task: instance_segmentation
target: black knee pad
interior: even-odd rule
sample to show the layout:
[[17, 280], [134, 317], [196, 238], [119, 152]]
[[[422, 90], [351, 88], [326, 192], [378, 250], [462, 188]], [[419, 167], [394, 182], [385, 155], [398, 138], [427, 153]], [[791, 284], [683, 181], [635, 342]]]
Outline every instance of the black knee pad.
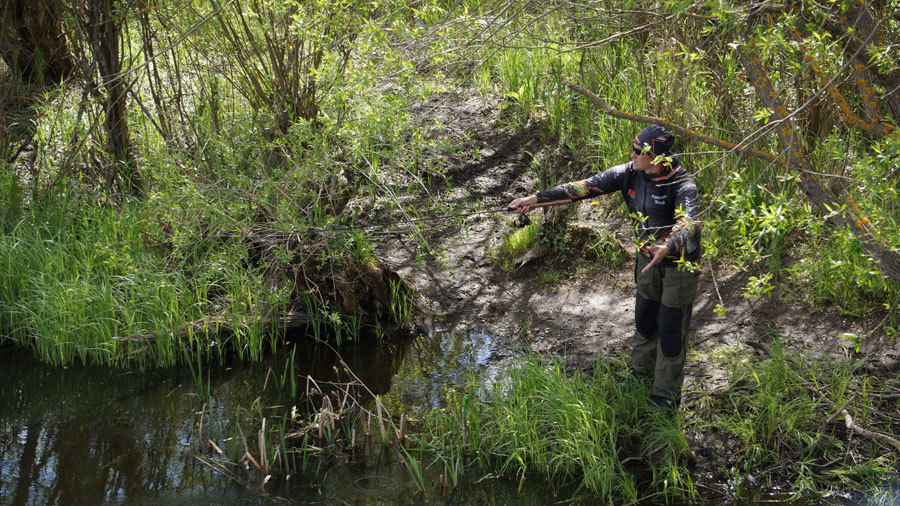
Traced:
[[[678, 356], [682, 350], [682, 321], [685, 315], [684, 310], [667, 306], [661, 304], [659, 309], [660, 347], [663, 355], [668, 358], [673, 358]], [[688, 313], [688, 319], [691, 313]]]
[[643, 297], [637, 293], [635, 305], [635, 322], [638, 333], [646, 339], [650, 339], [656, 331], [658, 327], [658, 322], [660, 303]]

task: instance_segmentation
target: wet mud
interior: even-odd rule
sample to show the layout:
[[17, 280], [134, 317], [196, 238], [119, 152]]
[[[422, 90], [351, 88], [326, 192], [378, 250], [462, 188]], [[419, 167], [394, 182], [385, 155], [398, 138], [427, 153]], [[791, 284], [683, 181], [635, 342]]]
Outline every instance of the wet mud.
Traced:
[[[504, 236], [512, 230], [513, 216], [503, 212], [471, 216], [460, 222], [434, 221], [423, 232], [429, 246], [427, 253], [401, 229], [379, 243], [375, 253], [413, 287], [422, 305], [433, 315], [430, 332], [441, 332], [450, 329], [470, 329], [496, 336], [498, 343], [493, 359], [499, 360], [522, 351], [565, 359], [569, 368], [587, 370], [598, 357], [627, 356], [633, 325], [634, 286], [631, 261], [625, 260], [615, 268], [605, 268], [576, 246], [563, 253], [551, 253], [512, 270], [504, 270], [496, 256]], [[705, 352], [722, 347], [742, 347], [749, 355], [762, 358], [776, 336], [787, 349], [799, 350], [811, 357], [846, 357], [848, 353], [867, 364], [873, 373], [892, 375], [900, 366], [900, 350], [879, 327], [885, 314], [860, 318], [843, 315], [833, 308], [812, 308], [793, 301], [776, 289], [770, 298], [750, 302], [741, 295], [749, 277], [755, 274], [735, 267], [716, 265], [703, 261], [700, 294], [694, 306], [690, 355], [686, 368], [685, 399], [727, 387], [724, 365], [704, 359]], [[478, 98], [476, 93], [444, 93], [412, 108], [422, 124], [434, 124], [437, 118], [444, 129], [431, 135], [455, 135], [467, 139], [466, 148], [442, 160], [452, 188], [443, 198], [447, 209], [457, 209], [466, 203], [480, 202], [483, 209], [501, 207], [539, 186], [530, 167], [534, 158], [557, 156], [560, 149], [552, 141], [542, 140], [537, 124], [513, 131], [506, 127], [498, 100]], [[600, 197], [600, 205], [578, 204], [569, 226], [575, 229], [593, 230], [610, 229], [627, 243], [629, 231], [623, 222], [610, 219], [609, 205], [618, 205], [618, 194]], [[848, 342], [845, 334], [869, 335], [856, 352]], [[716, 459], [717, 451], [699, 452], [698, 458]], [[719, 303], [728, 309], [724, 317], [717, 315], [713, 310]], [[707, 447], [708, 441], [696, 441], [698, 447]], [[575, 167], [570, 172], [577, 175], [583, 168]], [[700, 469], [714, 467], [697, 462]], [[558, 156], [561, 163], [574, 163]]]

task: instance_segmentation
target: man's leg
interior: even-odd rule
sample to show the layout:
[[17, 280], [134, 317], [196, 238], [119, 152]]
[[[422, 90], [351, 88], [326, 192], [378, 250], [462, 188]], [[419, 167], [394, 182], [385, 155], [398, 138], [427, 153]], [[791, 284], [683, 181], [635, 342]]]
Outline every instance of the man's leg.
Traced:
[[633, 362], [633, 369], [635, 373], [648, 376], [652, 375], [657, 363], [657, 351], [659, 338], [658, 323], [660, 303], [646, 298], [639, 293], [636, 295], [635, 310], [635, 319], [636, 331], [631, 338], [632, 346], [631, 355]]
[[662, 293], [660, 298], [659, 321], [659, 350], [656, 363], [653, 395], [675, 401], [679, 399], [684, 379], [684, 368], [692, 310], [692, 305], [698, 290], [699, 273], [679, 270], [674, 267], [666, 267], [662, 277]]
[[675, 401], [679, 399], [684, 379], [683, 373], [691, 318], [692, 306], [672, 307], [660, 303], [659, 316], [659, 347], [655, 369], [655, 379], [652, 394], [661, 397]]
[[653, 374], [657, 362], [658, 334], [658, 315], [663, 287], [660, 268], [655, 266], [645, 273], [641, 271], [650, 260], [639, 252], [635, 258], [634, 279], [636, 284], [635, 317], [636, 330], [632, 337], [632, 348], [631, 355], [633, 362], [633, 369], [635, 373], [649, 376]]

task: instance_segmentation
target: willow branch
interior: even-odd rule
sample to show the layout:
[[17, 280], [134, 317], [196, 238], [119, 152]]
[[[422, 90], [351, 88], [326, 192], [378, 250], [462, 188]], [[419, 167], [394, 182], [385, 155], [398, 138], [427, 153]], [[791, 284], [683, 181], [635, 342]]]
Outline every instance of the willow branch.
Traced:
[[862, 211], [849, 194], [845, 192], [843, 196], [843, 202], [837, 200], [822, 184], [814, 173], [803, 149], [796, 141], [796, 136], [790, 118], [797, 113], [789, 113], [787, 109], [781, 102], [773, 84], [763, 66], [753, 39], [747, 26], [743, 24], [738, 30], [738, 35], [741, 42], [735, 50], [746, 72], [748, 80], [754, 88], [761, 103], [772, 112], [770, 119], [779, 125], [775, 130], [781, 146], [788, 154], [788, 163], [800, 171], [800, 187], [808, 198], [824, 213], [829, 221], [836, 225], [848, 227], [858, 237], [864, 250], [876, 260], [884, 274], [900, 282], [900, 256], [897, 252], [887, 248], [874, 237], [870, 220], [862, 215]]
[[665, 119], [653, 116], [640, 115], [612, 108], [602, 98], [583, 87], [564, 79], [563, 84], [574, 91], [580, 93], [601, 109], [605, 113], [611, 116], [640, 123], [659, 125], [692, 139], [708, 144], [723, 148], [731, 152], [737, 151], [771, 162], [783, 165], [784, 161], [774, 154], [752, 148], [742, 144], [737, 144], [703, 134], [691, 129], [673, 123]]

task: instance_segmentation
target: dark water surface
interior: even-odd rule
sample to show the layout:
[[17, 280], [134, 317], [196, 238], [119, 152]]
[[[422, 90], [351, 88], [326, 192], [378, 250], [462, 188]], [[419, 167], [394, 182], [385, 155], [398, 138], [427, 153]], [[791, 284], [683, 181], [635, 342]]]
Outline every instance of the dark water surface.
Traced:
[[[251, 406], [283, 372], [291, 354], [287, 349], [257, 364], [228, 363], [199, 382], [188, 367], [139, 372], [96, 366], [53, 367], [37, 362], [29, 352], [6, 349], [0, 351], [0, 505], [63, 504], [267, 504], [273, 500], [212, 470], [192, 456], [201, 409], [209, 420], [219, 420], [215, 428], [223, 438], [232, 429], [234, 414]], [[448, 387], [464, 383], [471, 373], [490, 374], [488, 363], [494, 343], [489, 335], [469, 332], [441, 334], [408, 342], [380, 343], [374, 339], [340, 349], [341, 358], [373, 393], [383, 396], [385, 407], [413, 414], [441, 406]], [[276, 486], [289, 502], [331, 504], [420, 503], [424, 498], [395, 454], [371, 452], [364, 465], [323, 462], [310, 476], [294, 476], [291, 483]], [[339, 372], [337, 353], [321, 347], [298, 343], [293, 359], [299, 398], [305, 387], [302, 379], [309, 375], [319, 380], [346, 381], [346, 373]], [[466, 491], [434, 498], [442, 503], [491, 503], [523, 500], [516, 492], [516, 484], [489, 479]], [[529, 502], [543, 505], [547, 494], [534, 489]]]
[[[488, 382], [504, 367], [492, 337], [482, 333], [468, 331], [443, 333], [408, 341], [380, 342], [374, 338], [333, 351], [301, 339], [258, 364], [234, 363], [204, 369], [202, 382], [188, 367], [139, 372], [103, 367], [74, 366], [62, 369], [41, 364], [28, 352], [0, 348], [0, 505], [189, 504], [519, 504], [549, 505], [573, 499], [577, 490], [558, 491], [556, 496], [539, 485], [540, 480], [518, 481], [479, 476], [441, 493], [435, 473], [424, 472], [428, 492], [419, 492], [395, 449], [369, 448], [351, 463], [325, 456], [311, 466], [312, 470], [292, 476], [288, 482], [269, 483], [263, 496], [258, 484], [244, 485], [213, 471], [192, 455], [200, 441], [196, 433], [201, 411], [208, 424], [203, 434], [224, 445], [235, 432], [235, 414], [255, 406], [275, 406], [267, 416], [290, 412], [292, 400], [301, 405], [307, 375], [321, 381], [346, 382], [349, 376], [341, 361], [375, 394], [380, 396], [388, 410], [415, 418], [433, 408], [442, 407], [447, 392], [474, 374]], [[785, 491], [743, 490], [740, 500], [724, 485], [711, 482], [700, 491], [705, 504], [818, 504]], [[297, 379], [293, 398], [285, 398], [286, 384], [272, 396], [273, 386], [292, 365]], [[254, 435], [259, 426], [246, 426], [242, 429]]]

